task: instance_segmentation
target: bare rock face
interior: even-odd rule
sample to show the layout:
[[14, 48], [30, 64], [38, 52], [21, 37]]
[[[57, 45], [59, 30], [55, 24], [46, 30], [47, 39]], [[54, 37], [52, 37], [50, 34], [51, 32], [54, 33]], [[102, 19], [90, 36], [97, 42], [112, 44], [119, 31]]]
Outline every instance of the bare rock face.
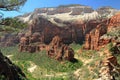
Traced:
[[[111, 42], [115, 42], [118, 40], [115, 40], [119, 37], [105, 38], [100, 38], [101, 36], [109, 32], [114, 28], [118, 28], [119, 29], [118, 27], [120, 26], [120, 14], [118, 14], [114, 16], [108, 20], [103, 21], [99, 24], [98, 24], [96, 28], [92, 30], [87, 34], [86, 33], [85, 42], [84, 48], [87, 49], [98, 50], [99, 46], [105, 45]], [[118, 34], [116, 35], [119, 35], [119, 31]]]
[[99, 70], [100, 75], [99, 75], [101, 80], [115, 80], [115, 76], [112, 74], [120, 74], [120, 67], [119, 69], [120, 66], [117, 62], [117, 60], [115, 56], [110, 55], [108, 56], [103, 60], [102, 59], [101, 66], [100, 72]]
[[[40, 18], [36, 18], [29, 27], [29, 34], [28, 32], [29, 36], [32, 36], [33, 36], [33, 38], [32, 40], [34, 41], [34, 40], [40, 41], [44, 43], [48, 43], [47, 44], [51, 42], [53, 37], [57, 36], [55, 35], [60, 35], [58, 36], [62, 37], [63, 41], [63, 43], [68, 44], [72, 43], [73, 42], [82, 42], [84, 40], [85, 34], [89, 33], [92, 29], [96, 28], [96, 27], [100, 22], [101, 21], [92, 20], [88, 22], [77, 21], [71, 22], [62, 22], [57, 19], [55, 19], [55, 21], [60, 22], [65, 24], [65, 26], [61, 26], [61, 27], [57, 25], [54, 24], [48, 20], [42, 17], [38, 17]], [[35, 37], [35, 36], [32, 35], [36, 34], [36, 33], [40, 35], [38, 36], [37, 36], [35, 40]], [[41, 40], [38, 40], [36, 39], [40, 39]]]
[[[19, 45], [19, 51], [22, 52], [30, 52], [31, 53], [38, 52], [45, 49], [46, 48], [45, 44], [40, 43], [39, 37], [36, 37], [39, 35], [35, 35], [31, 37], [21, 37]], [[38, 41], [38, 42], [37, 43], [37, 41]]]
[[87, 34], [86, 37], [84, 48], [86, 49], [97, 50], [98, 46], [99, 46], [99, 42], [100, 36], [101, 36], [107, 32], [107, 28], [105, 24], [101, 24], [99, 25], [98, 25], [96, 29], [94, 29], [89, 33], [91, 34]]
[[26, 78], [25, 75], [20, 68], [12, 63], [7, 57], [3, 56], [3, 55], [0, 51], [0, 76], [4, 76], [5, 78], [5, 80], [23, 80], [23, 77], [25, 79]]
[[[65, 44], [69, 44], [73, 42], [80, 43], [82, 43], [84, 41], [85, 35], [89, 33], [91, 30], [96, 28], [98, 24], [102, 23], [101, 22], [101, 21], [92, 20], [87, 22], [79, 21], [71, 22], [73, 23], [67, 22], [65, 22], [63, 23], [67, 25], [63, 27], [58, 26], [54, 24], [42, 17], [38, 17], [40, 18], [36, 18], [29, 27], [29, 29], [27, 33], [26, 32], [25, 36], [21, 37], [20, 42], [20, 51], [30, 51], [27, 49], [31, 49], [29, 48], [33, 49], [30, 46], [34, 47], [33, 46], [38, 46], [39, 43], [39, 46], [41, 42], [42, 43], [49, 44], [56, 35], [60, 36], [62, 38], [62, 42]], [[95, 33], [91, 33], [92, 36], [94, 34], [93, 38], [95, 35], [96, 37], [96, 32], [98, 36], [99, 35], [99, 31], [98, 33], [97, 29]], [[100, 32], [103, 30], [104, 29], [100, 28], [101, 31]], [[37, 42], [37, 45], [32, 45], [35, 44], [36, 44]], [[36, 50], [37, 47], [35, 48], [35, 52]], [[103, 26], [105, 25], [100, 25], [102, 26]], [[24, 49], [23, 47], [24, 44]]]
[[112, 31], [110, 30], [114, 27], [120, 26], [120, 13], [116, 14], [115, 16], [111, 17], [109, 21], [110, 21], [108, 27], [108, 31]]
[[65, 60], [72, 61], [74, 60], [74, 52], [72, 48], [71, 48], [67, 45], [63, 44], [62, 40], [59, 36], [55, 36], [49, 45], [48, 44], [47, 51], [47, 55], [50, 57], [55, 59], [59, 61]]
[[[40, 15], [40, 16], [36, 18], [32, 21], [28, 31], [23, 37], [29, 37], [27, 44], [29, 41], [29, 44], [23, 47], [21, 38], [20, 40], [20, 45], [22, 49], [19, 50], [27, 51], [33, 47], [35, 47], [34, 50], [28, 51], [30, 52], [39, 51], [38, 46], [40, 46], [39, 43], [42, 43], [49, 44], [56, 35], [60, 36], [62, 38], [62, 42], [65, 44], [69, 44], [73, 42], [80, 43], [82, 43], [85, 39], [85, 43], [84, 47], [85, 49], [89, 49], [98, 50], [98, 47], [108, 43], [112, 40], [110, 39], [100, 39], [100, 37], [108, 32], [112, 27], [119, 26], [120, 22], [119, 21], [119, 16], [118, 14], [107, 20], [103, 19], [86, 21], [79, 20], [71, 21], [64, 21], [60, 19], [56, 18], [49, 18], [49, 19], [44, 16]], [[59, 9], [61, 10], [61, 6]], [[65, 8], [63, 10], [67, 8], [65, 6]], [[50, 8], [52, 9], [51, 11], [54, 9]], [[50, 9], [48, 10], [49, 12], [50, 10]], [[44, 9], [46, 10], [48, 9]], [[36, 44], [37, 42], [37, 46]], [[24, 44], [24, 41], [23, 42]], [[36, 45], [33, 45], [34, 44]]]

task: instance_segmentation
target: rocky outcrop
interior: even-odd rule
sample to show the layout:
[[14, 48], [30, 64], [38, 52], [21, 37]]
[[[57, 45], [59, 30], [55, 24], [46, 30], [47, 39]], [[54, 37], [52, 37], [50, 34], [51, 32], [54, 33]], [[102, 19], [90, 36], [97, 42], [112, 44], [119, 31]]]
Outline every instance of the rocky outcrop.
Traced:
[[99, 72], [101, 74], [99, 75], [101, 80], [116, 80], [114, 74], [120, 74], [120, 67], [119, 69], [120, 66], [117, 62], [117, 61], [116, 57], [112, 56], [107, 57], [104, 61], [103, 59], [102, 66]]
[[108, 32], [112, 30], [112, 28], [117, 27], [119, 27], [120, 25], [120, 13], [117, 13], [117, 14], [112, 17], [111, 17], [109, 21], [110, 21], [108, 27]]
[[10, 60], [11, 59], [6, 58], [8, 57], [3, 56], [3, 55], [0, 51], [0, 76], [3, 76], [4, 80], [24, 80], [26, 78], [25, 75], [19, 67], [13, 64]]
[[99, 71], [100, 75], [99, 75], [101, 80], [116, 80], [116, 77], [119, 77], [115, 75], [120, 75], [120, 65], [119, 65], [116, 57], [110, 53], [110, 50], [109, 52], [106, 48], [106, 50], [104, 50], [104, 54], [105, 56], [100, 63], [100, 67], [101, 67]]
[[[85, 41], [85, 43], [84, 48], [87, 49], [98, 50], [99, 48], [99, 46], [105, 45], [111, 42], [116, 42], [120, 40], [118, 40], [119, 36], [118, 37], [119, 33], [120, 27], [119, 29], [120, 23], [120, 14], [118, 14], [114, 16], [108, 20], [103, 21], [98, 25], [97, 26], [95, 29], [91, 30], [89, 34], [86, 34]], [[112, 35], [111, 33], [108, 37], [108, 35], [104, 36], [104, 37], [103, 39], [103, 35], [109, 33], [111, 30]], [[116, 27], [117, 31], [114, 30], [114, 33], [112, 32], [114, 27], [115, 29]]]
[[101, 25], [97, 25], [97, 28], [92, 30], [88, 35], [87, 33], [85, 40], [86, 38], [84, 48], [86, 49], [97, 50], [99, 45], [100, 45], [99, 42], [100, 37], [107, 32], [107, 29], [106, 24], [99, 24]]
[[[45, 49], [46, 47], [46, 45], [41, 43], [40, 43], [38, 35], [37, 34], [35, 35], [30, 37], [26, 36], [28, 37], [21, 37], [19, 45], [19, 51], [22, 52], [28, 52], [33, 53], [34, 52], [38, 52]], [[39, 42], [36, 42], [37, 41]]]
[[62, 40], [59, 36], [55, 36], [51, 42], [47, 47], [47, 54], [48, 56], [57, 60], [60, 61], [65, 60], [72, 61], [76, 60], [74, 58], [74, 52], [72, 48], [71, 48], [67, 45], [63, 44]]

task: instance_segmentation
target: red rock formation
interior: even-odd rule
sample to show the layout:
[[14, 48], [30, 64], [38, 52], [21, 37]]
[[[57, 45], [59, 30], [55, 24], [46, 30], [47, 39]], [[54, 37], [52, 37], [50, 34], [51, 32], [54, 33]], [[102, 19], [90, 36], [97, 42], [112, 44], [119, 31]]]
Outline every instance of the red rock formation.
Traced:
[[[107, 33], [107, 27], [109, 30], [110, 26], [109, 28], [110, 25], [118, 26], [119, 22], [119, 18], [115, 17], [117, 16], [119, 15], [117, 15], [108, 20], [92, 20], [87, 22], [77, 21], [71, 23], [69, 22], [65, 22], [63, 23], [67, 25], [63, 27], [60, 27], [52, 23], [44, 18], [41, 17], [34, 20], [32, 25], [30, 26], [29, 33], [30, 31], [28, 38], [29, 36], [29, 41], [27, 41], [31, 44], [32, 43], [47, 43], [47, 44], [51, 42], [53, 37], [57, 36], [56, 35], [60, 36], [63, 40], [62, 40], [64, 44], [69, 44], [73, 42], [81, 42], [85, 39], [84, 38], [86, 34], [85, 43], [85, 44], [84, 48], [87, 49], [96, 49], [94, 50], [98, 49], [98, 46], [102, 46], [101, 45], [109, 43], [110, 40], [100, 40], [100, 38], [103, 34]], [[116, 22], [114, 19], [116, 19], [117, 18]], [[20, 41], [22, 41], [21, 39]]]
[[62, 40], [59, 36], [55, 36], [49, 45], [48, 44], [47, 50], [47, 54], [48, 56], [60, 61], [63, 60], [73, 61], [74, 59], [74, 52], [72, 48], [71, 48], [67, 45], [63, 44]]
[[[101, 22], [93, 20], [88, 22], [80, 22], [78, 21], [70, 23], [71, 22], [65, 22], [63, 23], [67, 25], [68, 26], [60, 27], [43, 18], [38, 18], [36, 19], [35, 19], [31, 25], [30, 24], [29, 30], [25, 35], [25, 36], [20, 39], [20, 51], [28, 51], [28, 46], [31, 50], [31, 46], [32, 47], [36, 45], [31, 45], [34, 44], [38, 43], [36, 46], [37, 47], [38, 45], [38, 44], [42, 43], [47, 43], [47, 44], [51, 42], [54, 36], [55, 37], [57, 35], [61, 37], [63, 40], [62, 39], [63, 43], [68, 44], [72, 43], [73, 42], [82, 42], [84, 39], [85, 34], [89, 33], [93, 28], [96, 28], [96, 24], [97, 25]], [[28, 52], [32, 52], [34, 51], [30, 51]], [[35, 51], [37, 51], [36, 49]]]
[[87, 49], [98, 50], [98, 47], [104, 45], [105, 45], [112, 41], [113, 42], [117, 41], [114, 39], [100, 39], [101, 36], [105, 34], [111, 30], [112, 30], [112, 28], [120, 26], [120, 14], [118, 14], [114, 16], [108, 20], [103, 21], [99, 24], [97, 26], [95, 29], [91, 30], [89, 34], [86, 34], [84, 48]]
[[40, 33], [36, 33], [38, 32], [34, 33], [33, 33], [30, 38], [29, 41], [30, 39], [30, 43], [41, 42], [41, 40]]
[[110, 22], [109, 25], [115, 26], [116, 24], [116, 26], [120, 25], [120, 13], [117, 13], [116, 15], [110, 18]]
[[46, 49], [46, 45], [44, 44], [38, 43], [40, 44], [36, 44], [24, 45], [19, 45], [19, 51], [22, 52], [29, 52], [30, 53], [39, 52]]
[[84, 48], [87, 49], [97, 50], [98, 49], [100, 36], [101, 36], [107, 32], [107, 28], [105, 24], [99, 24], [96, 29], [94, 29], [88, 34], [86, 36]]
[[51, 39], [56, 36], [57, 35], [58, 35], [63, 38], [64, 42], [63, 40], [63, 43], [68, 44], [72, 43], [73, 42], [82, 42], [84, 39], [85, 34], [89, 33], [92, 29], [96, 28], [96, 26], [101, 22], [99, 21], [93, 20], [86, 22], [82, 22], [82, 23], [78, 21], [72, 22], [73, 23], [69, 22], [60, 22], [62, 23], [66, 25], [67, 26], [61, 26], [63, 27], [54, 24], [47, 20], [47, 19], [41, 17], [39, 18], [38, 18], [34, 20], [33, 21], [33, 22], [30, 26], [29, 30], [31, 35], [35, 34], [33, 33], [38, 33], [41, 35], [39, 36], [43, 38], [42, 41], [44, 43], [49, 43], [53, 40]]
[[19, 47], [19, 51], [22, 52], [30, 52], [31, 53], [40, 51], [45, 49], [46, 48], [45, 44], [40, 43], [40, 41], [41, 43], [40, 38], [38, 34], [33, 34], [33, 36], [29, 37], [22, 37], [20, 40]]
[[112, 31], [110, 30], [114, 27], [120, 26], [120, 13], [119, 13], [114, 16], [110, 18], [108, 27], [108, 31]]

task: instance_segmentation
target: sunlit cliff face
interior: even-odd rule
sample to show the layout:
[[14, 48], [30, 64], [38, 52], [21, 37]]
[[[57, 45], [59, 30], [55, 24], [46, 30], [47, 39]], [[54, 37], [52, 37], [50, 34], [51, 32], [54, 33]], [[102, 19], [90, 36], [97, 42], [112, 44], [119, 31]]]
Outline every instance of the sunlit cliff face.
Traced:
[[35, 18], [39, 17], [43, 17], [48, 20], [54, 24], [58, 26], [64, 26], [66, 25], [62, 22], [69, 21], [67, 22], [72, 22], [78, 20], [86, 21], [99, 19], [104, 18], [109, 18], [114, 15], [114, 14], [118, 12], [119, 11], [110, 7], [102, 7], [96, 10], [94, 10], [90, 7], [89, 6], [75, 5], [77, 6], [73, 5], [75, 6], [64, 6], [49, 8], [39, 8], [34, 10], [34, 12], [27, 14], [29, 15], [24, 15], [19, 17], [22, 21], [26, 22], [30, 22], [31, 24], [31, 21]]

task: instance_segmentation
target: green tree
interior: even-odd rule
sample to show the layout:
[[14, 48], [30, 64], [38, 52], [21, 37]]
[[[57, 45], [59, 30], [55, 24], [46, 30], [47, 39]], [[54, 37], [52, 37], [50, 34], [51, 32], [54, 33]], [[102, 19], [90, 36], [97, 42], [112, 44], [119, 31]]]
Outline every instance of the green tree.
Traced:
[[24, 3], [28, 0], [0, 0], [0, 10], [8, 11], [15, 10], [19, 10], [20, 6], [24, 5]]
[[17, 18], [4, 18], [6, 19], [2, 19], [1, 24], [7, 26], [12, 27], [10, 28], [22, 29], [26, 27], [27, 27], [27, 23], [25, 23], [21, 21]]
[[[0, 10], [5, 11], [15, 11], [19, 10], [20, 7], [24, 5], [27, 0], [0, 0]], [[3, 13], [0, 12], [0, 19], [1, 17], [2, 19]]]
[[[0, 11], [18, 11], [20, 7], [24, 5], [27, 0], [0, 0]], [[16, 28], [21, 28], [19, 26], [21, 26], [25, 27], [27, 25], [15, 19], [9, 18], [5, 19], [1, 19], [4, 14], [0, 12], [0, 25], [12, 26], [12, 27]], [[17, 26], [18, 24], [18, 27]]]

